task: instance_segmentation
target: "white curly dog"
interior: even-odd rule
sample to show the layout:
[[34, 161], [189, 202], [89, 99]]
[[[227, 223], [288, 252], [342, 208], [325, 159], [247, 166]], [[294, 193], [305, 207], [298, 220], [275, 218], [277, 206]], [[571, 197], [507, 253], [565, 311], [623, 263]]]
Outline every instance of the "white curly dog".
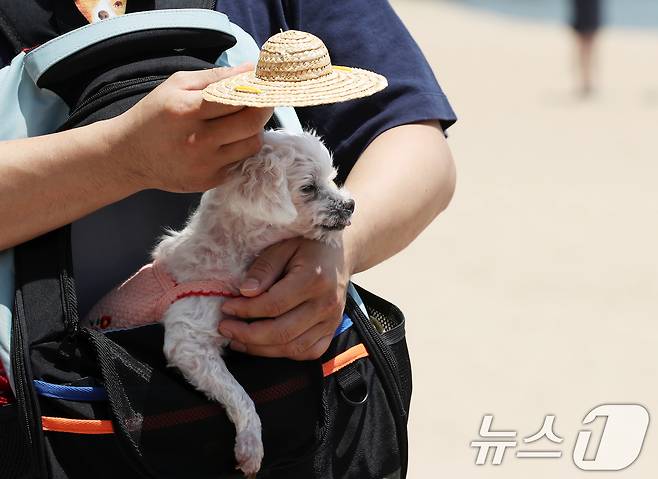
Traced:
[[260, 420], [250, 397], [228, 370], [221, 356], [229, 341], [218, 333], [218, 325], [222, 318], [220, 307], [226, 296], [239, 295], [239, 286], [249, 266], [263, 249], [285, 239], [300, 236], [336, 245], [354, 210], [354, 202], [346, 190], [338, 188], [333, 180], [336, 175], [329, 151], [314, 133], [293, 134], [283, 131], [266, 131], [264, 135], [264, 145], [259, 153], [230, 167], [225, 181], [218, 187], [204, 193], [198, 207], [182, 231], [167, 233], [153, 251], [153, 263], [144, 267], [130, 279], [111, 292], [93, 308], [87, 318], [92, 327], [109, 328], [125, 328], [161, 320], [165, 329], [164, 353], [170, 365], [177, 367], [191, 384], [225, 407], [227, 415], [236, 427], [235, 458], [244, 474], [253, 475], [259, 470], [263, 454]]

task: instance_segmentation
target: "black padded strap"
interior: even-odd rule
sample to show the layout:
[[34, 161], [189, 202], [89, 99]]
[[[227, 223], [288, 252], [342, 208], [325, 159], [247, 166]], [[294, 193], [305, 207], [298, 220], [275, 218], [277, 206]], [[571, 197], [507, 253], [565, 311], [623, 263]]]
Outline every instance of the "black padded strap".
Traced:
[[42, 0], [0, 0], [0, 36], [6, 37], [14, 52], [18, 53], [24, 49], [36, 47], [62, 34], [86, 24], [86, 20], [77, 9], [73, 0], [46, 1]]
[[[33, 48], [49, 40], [69, 31], [87, 24], [86, 20], [77, 9], [73, 0], [60, 0], [49, 2], [42, 2], [35, 0], [0, 0], [0, 37], [5, 37], [15, 55], [27, 48]], [[128, 0], [127, 13], [142, 11], [166, 9], [197, 8], [215, 10], [216, 0]]]
[[187, 8], [214, 9], [216, 4], [216, 0], [155, 0], [156, 4], [156, 9], [179, 8]]
[[210, 9], [215, 10], [216, 0], [128, 0], [126, 13], [140, 11], [169, 9], [192, 8]]
[[8, 15], [3, 11], [3, 7], [0, 5], [0, 31], [2, 34], [8, 41], [14, 52], [14, 54], [18, 54], [24, 48], [29, 47], [22, 39], [18, 33]]

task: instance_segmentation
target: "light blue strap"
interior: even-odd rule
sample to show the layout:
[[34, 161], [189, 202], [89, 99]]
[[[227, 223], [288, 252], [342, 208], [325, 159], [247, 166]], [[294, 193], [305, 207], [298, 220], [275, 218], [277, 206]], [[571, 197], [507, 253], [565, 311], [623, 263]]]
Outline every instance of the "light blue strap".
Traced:
[[167, 9], [133, 13], [115, 17], [81, 27], [53, 39], [29, 52], [25, 61], [27, 70], [35, 83], [51, 67], [63, 59], [89, 46], [110, 38], [133, 32], [156, 29], [169, 28], [187, 28], [204, 29], [222, 32], [231, 33], [231, 28], [227, 16], [219, 12], [203, 9]]
[[[362, 300], [351, 282], [350, 282], [348, 286], [348, 293], [355, 301], [364, 314], [368, 317], [368, 313]], [[351, 318], [344, 312], [342, 320], [335, 332], [334, 337], [338, 336], [340, 334], [348, 329], [353, 326], [353, 322]]]
[[55, 129], [66, 119], [69, 109], [63, 100], [51, 91], [37, 87], [25, 67], [26, 53], [21, 53], [12, 60], [11, 64], [0, 70], [0, 141], [36, 136], [51, 132]]
[[349, 295], [353, 298], [363, 313], [366, 317], [366, 318], [370, 317], [367, 310], [362, 299], [356, 290], [356, 289], [352, 283], [351, 281], [348, 285], [347, 291]]
[[36, 393], [42, 396], [72, 401], [104, 401], [108, 400], [106, 391], [104, 387], [81, 386], [69, 386], [54, 384], [39, 380], [34, 380], [33, 382]]
[[[250, 63], [256, 66], [260, 53], [260, 49], [253, 38], [239, 26], [230, 22], [231, 32], [237, 41], [236, 45], [223, 53], [215, 63], [219, 66], [236, 66], [245, 63]], [[292, 132], [298, 133], [302, 133], [302, 127], [296, 114], [294, 109], [290, 107], [276, 107], [275, 114], [282, 127]]]

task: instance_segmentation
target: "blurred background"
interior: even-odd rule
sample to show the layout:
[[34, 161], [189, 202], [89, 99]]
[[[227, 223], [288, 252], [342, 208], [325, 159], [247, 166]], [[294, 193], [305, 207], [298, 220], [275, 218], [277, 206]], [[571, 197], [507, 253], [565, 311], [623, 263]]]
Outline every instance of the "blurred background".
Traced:
[[[398, 304], [406, 314], [408, 339], [414, 368], [414, 391], [410, 416], [410, 478], [650, 478], [658, 473], [658, 319], [658, 0], [603, 0], [600, 30], [594, 35], [591, 86], [583, 87], [580, 39], [572, 26], [569, 0], [395, 0], [391, 2], [423, 50], [460, 119], [449, 131], [449, 140], [458, 168], [458, 187], [452, 204], [413, 245], [386, 263], [356, 277], [356, 281]], [[590, 428], [598, 438], [606, 421], [602, 417], [586, 428], [581, 421], [592, 408], [603, 403], [642, 403], [652, 416], [642, 453], [633, 465], [619, 472], [584, 472], [575, 466], [571, 457], [578, 431]], [[470, 447], [485, 414], [495, 415], [492, 429], [517, 432], [518, 447], [507, 451], [501, 465], [475, 465], [476, 449]], [[528, 445], [521, 441], [539, 431], [546, 415], [555, 415], [554, 432], [565, 440], [559, 445], [544, 439]], [[515, 450], [562, 450], [560, 459], [516, 458]]]

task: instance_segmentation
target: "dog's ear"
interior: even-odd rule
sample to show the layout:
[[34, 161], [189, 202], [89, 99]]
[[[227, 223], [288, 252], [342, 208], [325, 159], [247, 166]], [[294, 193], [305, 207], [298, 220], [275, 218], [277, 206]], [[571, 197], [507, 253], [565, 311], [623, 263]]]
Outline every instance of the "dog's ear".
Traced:
[[95, 0], [75, 0], [75, 3], [78, 9], [82, 14], [90, 23], [94, 23], [93, 10], [97, 2], [99, 1]]
[[283, 160], [274, 155], [269, 147], [265, 146], [259, 154], [243, 161], [234, 167], [230, 173], [234, 196], [228, 200], [232, 203], [228, 206], [236, 213], [244, 217], [251, 217], [275, 225], [284, 225], [292, 223], [296, 218], [298, 214], [289, 191], [285, 167]]

